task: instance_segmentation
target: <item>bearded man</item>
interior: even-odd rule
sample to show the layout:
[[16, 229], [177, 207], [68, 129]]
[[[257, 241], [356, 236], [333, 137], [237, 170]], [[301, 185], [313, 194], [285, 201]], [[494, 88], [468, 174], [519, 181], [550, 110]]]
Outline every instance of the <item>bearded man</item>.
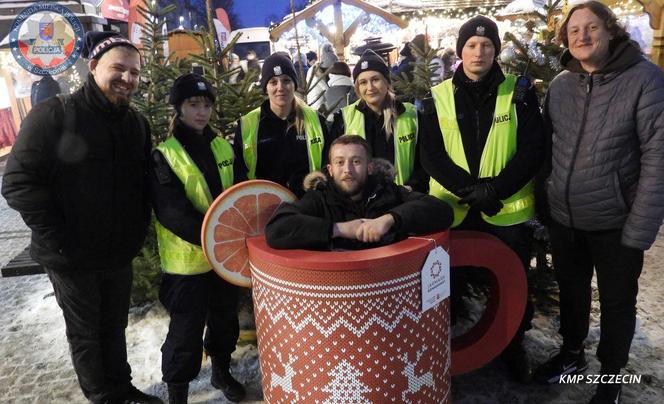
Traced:
[[87, 59], [90, 72], [84, 85], [71, 96], [51, 98], [35, 106], [25, 118], [9, 159], [3, 180], [2, 193], [10, 207], [18, 211], [32, 231], [31, 256], [44, 267], [52, 283], [57, 301], [63, 312], [72, 360], [83, 394], [92, 403], [121, 402], [153, 403], [161, 400], [143, 393], [131, 384], [131, 369], [127, 361], [125, 330], [127, 325], [132, 279], [132, 260], [142, 246], [150, 218], [146, 173], [151, 144], [147, 120], [129, 106], [130, 98], [138, 87], [141, 61], [139, 52], [131, 42], [114, 32], [88, 32], [81, 55]]
[[281, 249], [302, 249], [321, 250], [344, 249], [356, 250], [381, 246], [400, 241], [410, 235], [432, 233], [447, 229], [452, 224], [453, 214], [451, 207], [434, 197], [410, 190], [394, 183], [394, 170], [381, 170], [380, 167], [390, 167], [389, 163], [372, 161], [371, 147], [362, 137], [355, 135], [343, 135], [332, 142], [329, 151], [329, 162], [326, 174], [318, 173], [318, 178], [322, 179], [314, 189], [309, 189], [300, 201], [290, 204], [282, 204], [266, 227], [266, 241], [271, 247]]

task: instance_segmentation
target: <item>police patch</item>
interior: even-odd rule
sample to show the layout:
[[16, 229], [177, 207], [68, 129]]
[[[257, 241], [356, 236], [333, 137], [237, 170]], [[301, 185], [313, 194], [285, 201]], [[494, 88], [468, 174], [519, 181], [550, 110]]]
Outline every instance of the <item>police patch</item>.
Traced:
[[368, 68], [368, 61], [363, 61], [361, 64], [361, 69], [364, 70]]
[[274, 75], [278, 76], [283, 74], [282, 71], [281, 66], [275, 66], [273, 69]]
[[154, 151], [152, 154], [153, 159], [155, 162], [154, 170], [158, 181], [160, 185], [162, 185], [170, 183], [172, 179], [171, 180], [170, 170], [160, 152]]
[[478, 26], [476, 29], [476, 36], [485, 36], [485, 32], [486, 30], [484, 26]]
[[197, 82], [197, 84], [198, 90], [202, 91], [206, 90], [206, 86], [204, 82]]

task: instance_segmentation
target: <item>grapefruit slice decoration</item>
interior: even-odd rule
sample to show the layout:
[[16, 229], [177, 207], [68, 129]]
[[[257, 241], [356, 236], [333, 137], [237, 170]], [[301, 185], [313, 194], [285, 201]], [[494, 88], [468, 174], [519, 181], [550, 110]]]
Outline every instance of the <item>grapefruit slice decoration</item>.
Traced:
[[246, 238], [263, 234], [267, 223], [282, 202], [293, 202], [297, 199], [291, 191], [276, 183], [265, 180], [250, 180], [235, 185], [226, 190], [216, 198], [206, 213], [202, 227], [201, 238], [204, 254], [215, 272], [227, 281], [238, 286], [251, 287], [251, 281], [247, 249], [245, 242]]

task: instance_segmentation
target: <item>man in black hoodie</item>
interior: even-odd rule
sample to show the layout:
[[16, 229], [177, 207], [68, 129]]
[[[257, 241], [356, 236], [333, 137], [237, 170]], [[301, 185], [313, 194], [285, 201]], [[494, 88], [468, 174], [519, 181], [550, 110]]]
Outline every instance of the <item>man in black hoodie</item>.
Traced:
[[[420, 125], [421, 139], [420, 148], [422, 165], [431, 177], [430, 193], [449, 203], [454, 209], [453, 228], [486, 232], [495, 235], [516, 252], [527, 271], [530, 261], [529, 234], [525, 222], [534, 216], [534, 198], [531, 180], [537, 172], [542, 161], [543, 139], [543, 124], [535, 91], [521, 78], [522, 91], [517, 91], [517, 78], [512, 75], [505, 75], [495, 60], [500, 51], [500, 38], [496, 24], [485, 16], [475, 16], [460, 27], [457, 45], [457, 54], [463, 61], [452, 78], [432, 88], [436, 113], [423, 117]], [[515, 379], [525, 382], [531, 378], [530, 366], [522, 344], [525, 331], [529, 329], [532, 316], [532, 304], [528, 302], [521, 326], [503, 356]], [[455, 275], [453, 271], [453, 288]]]
[[550, 84], [545, 103], [545, 122], [549, 134], [546, 191], [548, 207], [543, 213], [550, 217], [550, 240], [560, 294], [560, 332], [563, 341], [559, 352], [539, 368], [536, 374], [538, 381], [557, 384], [561, 376], [578, 373], [587, 368], [584, 351], [584, 341], [588, 334], [592, 298], [591, 281], [595, 272], [601, 310], [600, 335], [597, 356], [601, 364], [602, 383], [598, 385], [592, 403], [618, 403], [621, 393], [621, 384], [608, 382], [626, 366], [636, 323], [636, 307], [639, 277], [643, 267], [644, 253], [654, 242], [664, 218], [664, 76], [662, 69], [645, 59], [608, 6], [596, 1], [575, 4], [563, 20], [557, 39], [568, 48], [560, 59], [565, 68]]
[[[281, 249], [292, 249], [296, 248], [318, 250], [345, 249], [359, 250], [390, 244], [403, 239], [412, 234], [427, 234], [447, 229], [451, 223], [452, 211], [448, 205], [428, 195], [410, 191], [393, 183], [394, 170], [378, 173], [377, 163], [371, 161], [371, 148], [362, 137], [355, 135], [345, 135], [336, 139], [330, 146], [327, 175], [322, 175], [322, 183], [307, 192], [299, 202], [281, 205], [266, 227], [266, 240], [271, 247]], [[388, 162], [378, 163], [382, 168], [391, 167]]]
[[24, 120], [8, 162], [3, 181], [2, 193], [10, 206], [18, 211], [32, 231], [31, 256], [43, 265], [53, 285], [57, 301], [63, 312], [73, 365], [85, 397], [92, 402], [162, 402], [158, 398], [144, 394], [131, 384], [131, 370], [127, 360], [125, 330], [127, 325], [132, 279], [132, 260], [142, 246], [150, 218], [146, 178], [147, 163], [151, 145], [147, 120], [129, 106], [130, 98], [139, 85], [140, 54], [132, 43], [114, 32], [88, 32], [82, 53], [89, 61], [90, 73], [83, 87], [64, 99], [54, 97], [37, 104]]

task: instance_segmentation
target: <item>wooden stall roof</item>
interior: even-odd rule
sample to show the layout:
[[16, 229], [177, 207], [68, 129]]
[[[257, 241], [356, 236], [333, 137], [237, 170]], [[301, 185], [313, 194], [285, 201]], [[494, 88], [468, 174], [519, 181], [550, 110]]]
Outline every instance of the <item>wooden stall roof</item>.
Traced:
[[449, 9], [477, 8], [482, 7], [489, 7], [504, 6], [510, 3], [512, 0], [364, 0], [367, 2], [378, 7], [382, 8], [391, 13], [397, 14], [410, 13], [420, 10], [429, 11]]

